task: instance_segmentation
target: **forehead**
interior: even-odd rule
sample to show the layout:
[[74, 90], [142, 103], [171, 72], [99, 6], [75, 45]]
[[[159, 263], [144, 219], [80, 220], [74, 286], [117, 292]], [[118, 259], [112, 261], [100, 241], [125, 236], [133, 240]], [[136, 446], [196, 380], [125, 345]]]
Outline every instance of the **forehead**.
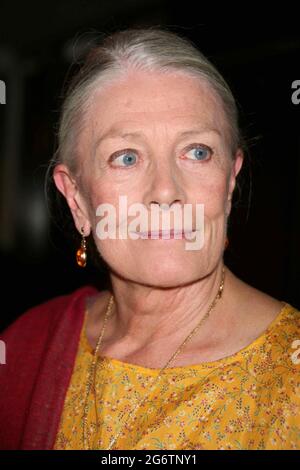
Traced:
[[202, 126], [217, 128], [221, 132], [224, 126], [225, 117], [220, 99], [209, 84], [204, 80], [181, 73], [175, 72], [161, 73], [157, 72], [131, 71], [125, 76], [95, 90], [89, 111], [89, 127], [95, 132], [105, 132], [111, 128], [122, 130], [122, 125], [128, 132], [134, 124], [140, 128], [155, 127], [159, 128], [161, 126], [176, 131], [182, 126], [192, 125], [196, 122]]

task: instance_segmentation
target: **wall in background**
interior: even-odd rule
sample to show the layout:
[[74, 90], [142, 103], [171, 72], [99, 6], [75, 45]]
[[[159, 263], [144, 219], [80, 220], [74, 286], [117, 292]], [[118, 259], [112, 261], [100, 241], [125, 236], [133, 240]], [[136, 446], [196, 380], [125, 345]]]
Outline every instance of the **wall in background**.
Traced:
[[5, 80], [7, 93], [5, 105], [0, 105], [0, 203], [0, 248], [4, 307], [0, 322], [0, 330], [28, 308], [54, 296], [69, 292], [84, 284], [92, 283], [104, 289], [108, 282], [105, 271], [101, 272], [90, 266], [85, 271], [77, 268], [75, 261], [76, 242], [66, 238], [49, 213], [44, 195], [44, 179], [47, 164], [55, 148], [55, 126], [59, 117], [60, 96], [64, 79], [74, 54], [80, 52], [97, 31], [104, 33], [133, 26], [163, 25], [191, 39], [218, 68], [228, 81], [240, 105], [242, 125], [248, 138], [250, 151], [249, 162], [243, 170], [245, 181], [241, 197], [235, 204], [231, 217], [230, 244], [225, 256], [226, 263], [243, 280], [281, 300], [285, 300], [300, 308], [299, 280], [300, 244], [300, 145], [299, 128], [300, 106], [292, 103], [292, 82], [300, 77], [299, 67], [300, 41], [299, 29], [287, 23], [247, 24], [227, 21], [217, 25], [213, 20], [197, 22], [197, 7], [186, 8], [167, 1], [125, 1], [121, 2], [64, 0], [60, 2], [26, 2], [26, 6], [18, 5], [18, 15], [15, 2], [1, 2], [1, 18], [5, 18], [0, 30], [0, 80]]

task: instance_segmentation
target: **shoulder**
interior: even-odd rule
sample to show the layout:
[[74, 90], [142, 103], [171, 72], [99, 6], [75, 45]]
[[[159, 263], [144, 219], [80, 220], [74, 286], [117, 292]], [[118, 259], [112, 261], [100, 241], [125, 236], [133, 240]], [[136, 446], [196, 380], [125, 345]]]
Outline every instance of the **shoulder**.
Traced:
[[0, 369], [0, 379], [6, 379], [8, 384], [14, 376], [14, 371], [18, 370], [20, 374], [27, 375], [29, 381], [30, 376], [36, 376], [43, 361], [45, 361], [53, 367], [62, 356], [66, 365], [67, 357], [71, 362], [75, 353], [84, 316], [85, 300], [99, 291], [92, 286], [83, 286], [70, 293], [58, 296], [46, 301], [27, 310], [14, 322], [0, 334], [1, 345], [4, 345], [4, 362]]
[[270, 343], [270, 357], [272, 362], [271, 373], [268, 381], [274, 386], [269, 388], [273, 390], [272, 401], [279, 403], [279, 411], [285, 408], [285, 417], [295, 426], [299, 428], [300, 420], [300, 384], [299, 380], [300, 370], [300, 311], [289, 303], [285, 303], [284, 307], [269, 329], [268, 336]]
[[286, 361], [287, 367], [290, 363], [291, 368], [296, 367], [299, 374], [300, 364], [300, 311], [295, 307], [285, 301], [285, 305], [270, 326], [268, 330], [268, 336], [271, 342], [278, 352], [278, 362], [280, 363]]
[[284, 306], [281, 318], [280, 319], [280, 323], [293, 331], [293, 330], [299, 333], [300, 335], [300, 310], [296, 307], [288, 302], [284, 302]]
[[[253, 340], [265, 331], [269, 325], [273, 324], [277, 319], [282, 317], [281, 313], [284, 312], [287, 324], [293, 318], [296, 322], [299, 315], [297, 308], [287, 303], [286, 301], [277, 299], [266, 293], [245, 282], [236, 276], [227, 268], [227, 275], [228, 304], [230, 308], [240, 320], [240, 326], [245, 332], [249, 332], [249, 340]], [[226, 291], [224, 291], [225, 295], [226, 298]]]
[[[58, 296], [46, 301], [27, 310], [1, 334], [0, 338], [5, 346], [5, 361], [0, 367], [0, 421], [5, 424], [0, 430], [0, 448], [6, 449], [33, 448], [36, 442], [46, 442], [45, 431], [51, 434], [51, 427], [57, 418], [62, 406], [64, 395], [70, 379], [75, 358], [86, 299], [99, 291], [91, 286], [84, 286], [68, 294]], [[41, 411], [41, 403], [46, 404]]]
[[284, 395], [290, 403], [297, 403], [300, 407], [299, 392], [300, 352], [300, 311], [289, 303], [285, 302], [283, 307], [279, 313], [268, 327], [264, 334], [254, 342], [250, 357], [254, 371], [265, 385], [267, 390], [272, 391], [273, 400], [278, 396], [280, 400]]
[[0, 339], [12, 340], [18, 335], [18, 345], [23, 337], [25, 340], [28, 335], [32, 338], [36, 334], [41, 334], [46, 332], [47, 328], [56, 323], [63, 318], [64, 314], [69, 314], [76, 310], [80, 310], [84, 303], [85, 299], [98, 293], [98, 291], [93, 285], [85, 285], [69, 293], [57, 296], [32, 307], [27, 310], [1, 333], [0, 334]]

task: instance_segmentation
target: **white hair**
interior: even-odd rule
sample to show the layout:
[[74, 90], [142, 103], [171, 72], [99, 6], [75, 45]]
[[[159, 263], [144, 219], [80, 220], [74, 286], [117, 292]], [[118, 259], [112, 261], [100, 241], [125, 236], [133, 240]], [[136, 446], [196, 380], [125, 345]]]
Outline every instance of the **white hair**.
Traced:
[[86, 122], [89, 106], [94, 92], [114, 80], [119, 79], [131, 69], [165, 72], [181, 72], [205, 81], [216, 94], [223, 109], [225, 117], [225, 123], [228, 130], [231, 155], [234, 156], [238, 147], [242, 147], [242, 138], [239, 130], [237, 105], [228, 84], [214, 66], [197, 48], [192, 42], [171, 31], [155, 27], [147, 28], [133, 28], [115, 32], [101, 39], [99, 43], [91, 48], [80, 68], [70, 83], [63, 103], [58, 131], [58, 145], [52, 163], [64, 162], [72, 172], [76, 172], [78, 157], [78, 138]]

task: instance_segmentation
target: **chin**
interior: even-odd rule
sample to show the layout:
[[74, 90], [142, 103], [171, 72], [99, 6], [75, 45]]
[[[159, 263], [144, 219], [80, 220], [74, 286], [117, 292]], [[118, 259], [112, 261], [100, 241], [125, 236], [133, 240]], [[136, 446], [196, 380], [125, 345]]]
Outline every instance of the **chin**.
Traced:
[[165, 276], [164, 275], [161, 279], [158, 275], [154, 280], [154, 278], [149, 276], [149, 277], [150, 278], [141, 280], [139, 283], [144, 285], [151, 286], [154, 288], [176, 288], [185, 286], [193, 283], [197, 281], [198, 277], [194, 278], [190, 276], [183, 279], [182, 277], [170, 276], [169, 277]]
[[191, 266], [187, 264], [178, 264], [172, 263], [169, 259], [164, 262], [156, 263], [155, 262], [143, 263], [142, 264], [140, 259], [133, 267], [129, 262], [123, 271], [119, 265], [115, 272], [116, 274], [129, 281], [144, 285], [160, 288], [174, 288], [190, 284], [197, 281], [201, 278], [201, 273], [199, 270], [199, 264], [197, 265]]

